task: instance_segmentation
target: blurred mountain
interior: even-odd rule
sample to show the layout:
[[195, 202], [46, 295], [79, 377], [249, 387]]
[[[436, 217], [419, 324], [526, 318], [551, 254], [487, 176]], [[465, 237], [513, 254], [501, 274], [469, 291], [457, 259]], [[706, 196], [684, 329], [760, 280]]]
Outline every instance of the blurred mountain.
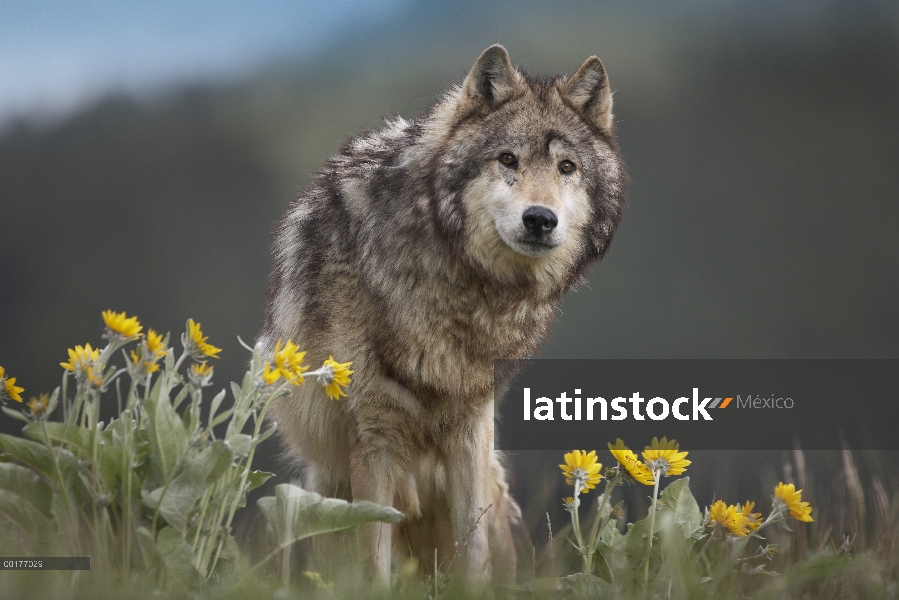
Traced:
[[252, 341], [263, 320], [273, 225], [313, 171], [349, 136], [391, 114], [416, 115], [464, 74], [484, 47], [503, 42], [519, 66], [535, 74], [572, 73], [591, 53], [601, 56], [613, 85], [620, 145], [631, 174], [630, 203], [611, 251], [585, 288], [567, 298], [543, 357], [899, 357], [899, 10], [891, 3], [776, 2], [706, 2], [630, 4], [521, 2], [412, 3], [391, 22], [349, 28], [324, 51], [304, 59], [282, 58], [239, 84], [183, 86], [151, 99], [114, 95], [50, 128], [22, 121], [6, 127], [0, 141], [0, 363], [31, 395], [56, 387], [67, 347], [101, 343], [101, 311], [109, 308], [138, 315], [145, 326], [179, 335], [188, 316], [198, 320], [224, 356], [216, 364], [216, 387], [240, 377], [248, 356], [234, 336]]

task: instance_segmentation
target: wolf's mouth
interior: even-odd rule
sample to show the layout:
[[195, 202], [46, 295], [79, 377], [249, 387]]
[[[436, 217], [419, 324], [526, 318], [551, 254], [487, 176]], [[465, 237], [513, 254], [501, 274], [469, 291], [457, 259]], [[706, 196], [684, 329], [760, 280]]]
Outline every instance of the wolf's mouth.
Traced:
[[533, 256], [539, 256], [545, 254], [555, 248], [558, 244], [548, 239], [541, 237], [523, 237], [516, 240], [517, 244], [521, 249], [522, 253]]

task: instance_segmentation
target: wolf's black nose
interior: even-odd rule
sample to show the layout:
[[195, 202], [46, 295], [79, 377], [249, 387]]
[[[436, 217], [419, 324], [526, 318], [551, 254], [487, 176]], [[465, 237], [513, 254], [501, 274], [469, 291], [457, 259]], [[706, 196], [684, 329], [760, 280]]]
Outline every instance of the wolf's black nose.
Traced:
[[539, 206], [532, 206], [525, 211], [522, 218], [527, 231], [539, 235], [546, 235], [552, 232], [559, 222], [555, 214], [547, 208]]

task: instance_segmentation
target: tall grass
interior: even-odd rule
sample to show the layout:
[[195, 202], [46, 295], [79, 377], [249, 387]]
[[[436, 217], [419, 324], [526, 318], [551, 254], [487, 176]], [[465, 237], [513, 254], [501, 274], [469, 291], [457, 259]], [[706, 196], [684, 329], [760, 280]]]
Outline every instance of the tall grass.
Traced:
[[[259, 515], [247, 538], [235, 537], [235, 516], [245, 507], [249, 492], [263, 484], [271, 474], [251, 469], [257, 447], [275, 432], [265, 419], [269, 407], [295, 385], [322, 384], [321, 402], [338, 400], [350, 381], [349, 364], [330, 360], [313, 372], [303, 365], [303, 353], [288, 340], [268, 353], [252, 347], [250, 366], [241, 383], [230, 384], [231, 402], [226, 408], [226, 390], [206, 398], [218, 349], [208, 343], [197, 323], [187, 321], [178, 357], [167, 336], [143, 331], [136, 318], [106, 311], [105, 347], [77, 346], [69, 351], [61, 385], [52, 393], [25, 401], [15, 379], [0, 369], [0, 397], [6, 417], [23, 422], [23, 436], [0, 435], [0, 548], [2, 556], [91, 556], [91, 571], [0, 571], [0, 597], [11, 598], [301, 597], [356, 597], [451, 598], [475, 594], [449, 567], [453, 560], [418, 566], [400, 551], [390, 590], [370, 586], [353, 560], [353, 527], [371, 521], [398, 522], [404, 515], [389, 507], [326, 498], [285, 483], [257, 502]], [[541, 522], [550, 529], [549, 542], [538, 548], [520, 543], [519, 584], [483, 590], [483, 595], [529, 598], [885, 598], [899, 597], [899, 506], [889, 490], [891, 467], [878, 470], [847, 449], [838, 455], [839, 486], [817, 484], [809, 471], [806, 454], [796, 450], [782, 466], [786, 482], [762, 492], [767, 502], [728, 498], [700, 505], [690, 488], [688, 453], [665, 438], [652, 441], [639, 456], [619, 440], [610, 450], [605, 470], [596, 451], [565, 454], [563, 473], [573, 493], [565, 502], [569, 523]], [[644, 489], [651, 501], [635, 519], [629, 519], [622, 489]], [[329, 561], [340, 566], [335, 574], [323, 575], [313, 568], [323, 547], [340, 549]], [[323, 533], [337, 537], [337, 543], [321, 546], [298, 543]], [[116, 407], [109, 422], [100, 420], [101, 408]], [[465, 553], [464, 538], [455, 552]]]

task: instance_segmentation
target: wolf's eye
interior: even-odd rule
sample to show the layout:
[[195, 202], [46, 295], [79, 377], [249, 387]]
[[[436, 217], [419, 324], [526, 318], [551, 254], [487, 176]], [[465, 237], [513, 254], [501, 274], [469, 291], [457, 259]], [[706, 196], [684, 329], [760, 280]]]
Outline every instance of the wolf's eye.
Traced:
[[575, 170], [575, 166], [573, 162], [569, 160], [564, 160], [559, 163], [558, 167], [560, 172], [564, 174], [570, 174]]
[[516, 167], [518, 162], [516, 157], [510, 153], [504, 153], [499, 156], [499, 160], [503, 165], [514, 168]]

